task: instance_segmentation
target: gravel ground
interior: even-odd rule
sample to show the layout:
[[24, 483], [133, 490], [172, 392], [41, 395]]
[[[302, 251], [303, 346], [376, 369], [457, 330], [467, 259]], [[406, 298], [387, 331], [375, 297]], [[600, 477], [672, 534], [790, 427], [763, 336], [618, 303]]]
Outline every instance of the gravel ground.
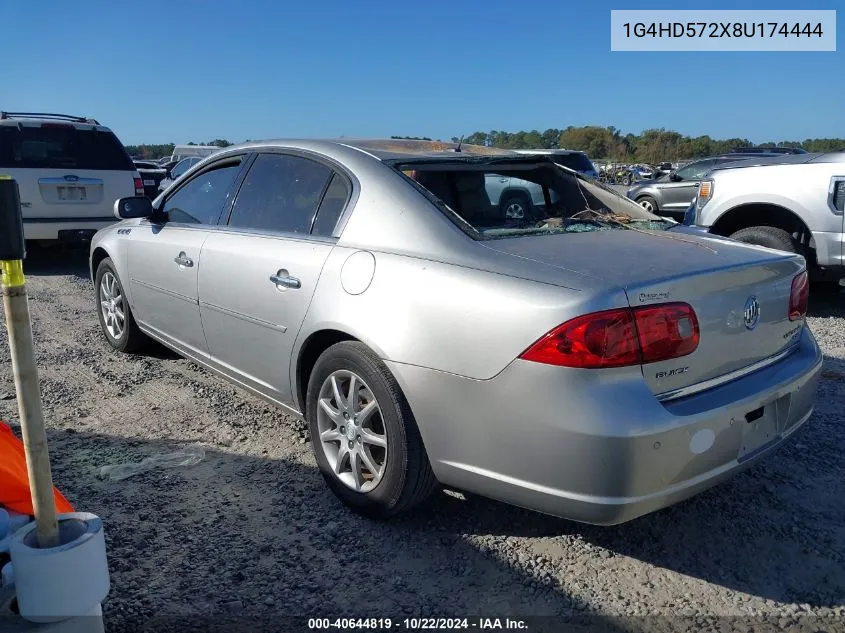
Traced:
[[[288, 614], [379, 616], [493, 614], [751, 616], [775, 616], [782, 626], [810, 614], [845, 623], [845, 428], [842, 414], [845, 392], [845, 296], [812, 301], [810, 323], [827, 357], [815, 415], [795, 440], [766, 462], [692, 500], [621, 526], [602, 528], [582, 525], [446, 491], [411, 516], [380, 525], [348, 513], [327, 490], [315, 466], [304, 425], [162, 348], [132, 357], [113, 352], [99, 333], [83, 251], [59, 254], [34, 253], [27, 262], [32, 315], [56, 484], [77, 507], [100, 515], [105, 520], [112, 588], [104, 607], [108, 623], [149, 615]], [[208, 451], [199, 466], [150, 472], [118, 483], [98, 478], [99, 467], [134, 460], [201, 441]], [[17, 419], [6, 332], [0, 332], [0, 419]]]

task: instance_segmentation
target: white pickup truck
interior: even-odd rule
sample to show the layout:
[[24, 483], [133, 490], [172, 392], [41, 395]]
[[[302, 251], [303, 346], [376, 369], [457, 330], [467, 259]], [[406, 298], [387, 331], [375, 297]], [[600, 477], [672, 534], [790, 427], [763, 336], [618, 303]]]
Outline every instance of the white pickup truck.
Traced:
[[696, 197], [688, 209], [684, 221], [685, 225], [744, 242], [802, 254], [807, 260], [812, 280], [822, 283], [837, 282], [845, 276], [845, 151], [820, 154], [802, 154], [729, 163], [711, 170], [702, 180]]

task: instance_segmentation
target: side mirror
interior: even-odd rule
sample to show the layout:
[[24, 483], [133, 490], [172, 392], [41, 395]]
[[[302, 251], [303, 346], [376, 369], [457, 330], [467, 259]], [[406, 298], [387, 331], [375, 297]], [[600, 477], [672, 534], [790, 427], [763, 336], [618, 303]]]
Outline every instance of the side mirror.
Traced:
[[152, 202], [149, 198], [141, 196], [123, 198], [116, 200], [114, 206], [114, 215], [119, 219], [146, 218], [152, 216], [154, 212]]
[[669, 175], [669, 179], [674, 182], [679, 182], [683, 180], [684, 179], [680, 176], [674, 171], [671, 171]]

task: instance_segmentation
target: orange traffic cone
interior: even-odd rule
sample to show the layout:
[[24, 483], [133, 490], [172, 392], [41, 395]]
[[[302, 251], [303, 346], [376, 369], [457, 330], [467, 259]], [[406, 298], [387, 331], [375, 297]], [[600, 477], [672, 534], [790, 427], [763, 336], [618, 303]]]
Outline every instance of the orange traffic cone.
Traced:
[[[8, 425], [0, 420], [0, 506], [22, 514], [33, 515], [34, 511], [32, 503], [24, 448], [23, 444], [13, 433]], [[65, 513], [74, 512], [74, 508], [60, 492], [54, 486], [54, 497], [57, 513]]]

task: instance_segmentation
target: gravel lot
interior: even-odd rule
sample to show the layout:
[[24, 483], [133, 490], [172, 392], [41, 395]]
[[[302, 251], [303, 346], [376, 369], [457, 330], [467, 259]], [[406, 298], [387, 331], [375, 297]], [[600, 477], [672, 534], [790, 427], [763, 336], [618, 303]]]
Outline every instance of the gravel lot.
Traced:
[[[83, 251], [32, 254], [27, 262], [32, 314], [56, 483], [77, 507], [104, 517], [113, 586], [104, 608], [109, 623], [152, 614], [298, 614], [351, 616], [559, 614], [595, 613], [604, 615], [777, 616], [782, 626], [810, 613], [826, 616], [825, 621], [845, 622], [845, 424], [845, 296], [812, 299], [809, 322], [827, 356], [816, 413], [800, 435], [771, 460], [683, 504], [614, 528], [601, 528], [576, 524], [473, 497], [443, 492], [412, 516], [384, 524], [370, 522], [346, 511], [329, 493], [317, 471], [304, 425], [162, 348], [131, 357], [113, 352], [100, 335]], [[115, 483], [98, 478], [98, 468], [172, 450], [191, 442], [202, 442], [208, 451], [203, 462], [191, 468], [160, 470]], [[17, 414], [5, 326], [0, 333], [0, 418], [16, 422]]]

